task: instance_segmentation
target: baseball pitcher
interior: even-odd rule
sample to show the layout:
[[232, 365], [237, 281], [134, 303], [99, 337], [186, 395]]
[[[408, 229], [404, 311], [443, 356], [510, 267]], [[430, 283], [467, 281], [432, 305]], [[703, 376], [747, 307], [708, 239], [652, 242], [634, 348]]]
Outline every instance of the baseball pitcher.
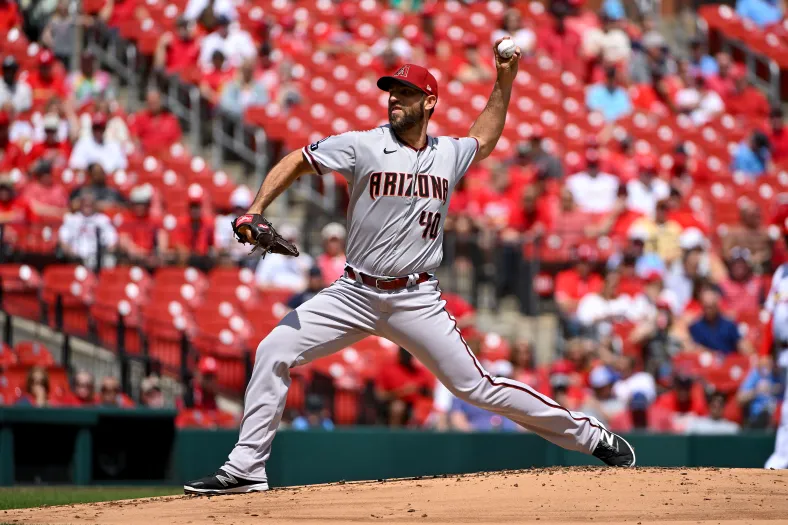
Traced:
[[298, 250], [280, 237], [262, 215], [267, 206], [302, 174], [337, 172], [345, 176], [349, 185], [347, 264], [344, 276], [282, 319], [278, 326], [259, 344], [252, 376], [246, 392], [240, 437], [227, 462], [214, 475], [187, 483], [183, 488], [187, 494], [227, 494], [268, 490], [265, 465], [284, 409], [290, 380], [289, 369], [341, 350], [372, 334], [387, 338], [416, 356], [455, 396], [506, 417], [559, 446], [595, 456], [610, 466], [634, 467], [636, 454], [628, 442], [604, 428], [595, 418], [569, 410], [522, 383], [490, 375], [475, 358], [444, 306], [439, 285], [432, 273], [442, 260], [443, 228], [452, 191], [471, 164], [489, 156], [502, 133], [520, 56], [519, 47], [506, 59], [497, 49], [502, 39], [494, 44], [497, 79], [485, 108], [464, 138], [427, 136], [427, 125], [439, 99], [439, 85], [426, 68], [411, 63], [378, 80], [377, 86], [388, 93], [388, 124], [371, 130], [351, 132], [329, 137], [287, 155], [270, 171], [247, 214], [233, 222], [240, 241], [257, 245], [264, 253], [271, 251], [297, 256]]

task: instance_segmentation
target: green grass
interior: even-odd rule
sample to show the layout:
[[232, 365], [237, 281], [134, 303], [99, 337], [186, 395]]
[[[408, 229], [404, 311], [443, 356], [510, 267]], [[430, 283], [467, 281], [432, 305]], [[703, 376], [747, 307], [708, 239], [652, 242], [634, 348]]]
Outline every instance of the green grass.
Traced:
[[150, 497], [179, 494], [183, 493], [181, 487], [92, 487], [50, 486], [32, 487], [16, 487], [0, 489], [0, 511], [9, 509], [72, 504]]

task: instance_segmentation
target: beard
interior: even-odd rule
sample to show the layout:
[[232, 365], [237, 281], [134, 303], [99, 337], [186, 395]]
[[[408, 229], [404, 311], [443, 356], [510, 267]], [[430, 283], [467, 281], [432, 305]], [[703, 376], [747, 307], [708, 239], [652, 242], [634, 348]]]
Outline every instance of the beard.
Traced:
[[410, 108], [401, 108], [401, 114], [393, 115], [390, 107], [388, 113], [389, 121], [392, 128], [397, 134], [402, 134], [416, 126], [420, 127], [425, 117], [425, 108], [421, 105]]

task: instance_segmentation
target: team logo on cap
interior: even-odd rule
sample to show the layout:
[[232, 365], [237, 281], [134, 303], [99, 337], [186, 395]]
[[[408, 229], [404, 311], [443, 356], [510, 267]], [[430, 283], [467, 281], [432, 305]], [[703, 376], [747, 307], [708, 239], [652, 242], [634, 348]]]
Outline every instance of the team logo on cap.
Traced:
[[426, 86], [426, 90], [431, 93], [432, 91], [432, 89], [430, 85], [428, 83]]
[[394, 75], [394, 76], [398, 76], [407, 77], [409, 73], [409, 67], [410, 66], [406, 65], [400, 68]]

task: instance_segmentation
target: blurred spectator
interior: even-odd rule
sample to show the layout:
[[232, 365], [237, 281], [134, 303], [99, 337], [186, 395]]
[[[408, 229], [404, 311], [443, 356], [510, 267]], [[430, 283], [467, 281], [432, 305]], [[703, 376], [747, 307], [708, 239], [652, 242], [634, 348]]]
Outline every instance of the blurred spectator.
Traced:
[[75, 404], [78, 406], [87, 406], [95, 404], [95, 381], [93, 375], [83, 369], [74, 376], [73, 391], [75, 399]]
[[781, 107], [776, 107], [771, 110], [769, 117], [768, 126], [765, 132], [771, 146], [772, 160], [776, 163], [781, 162], [788, 158], [788, 132], [784, 125], [784, 114]]
[[101, 211], [118, 206], [123, 203], [123, 198], [118, 190], [107, 185], [107, 176], [100, 163], [89, 164], [87, 171], [88, 183], [75, 189], [69, 197], [72, 202], [77, 202], [90, 194], [96, 207]]
[[357, 7], [349, 2], [344, 2], [338, 5], [338, 24], [333, 24], [325, 29], [325, 31], [317, 36], [317, 45], [318, 49], [332, 55], [350, 54], [354, 54], [368, 50], [368, 46], [357, 40], [356, 27], [356, 23]]
[[269, 95], [264, 83], [260, 78], [256, 76], [254, 59], [249, 59], [242, 64], [235, 78], [225, 84], [220, 96], [219, 103], [222, 110], [236, 117], [240, 118], [246, 109], [250, 107], [262, 106], [268, 103], [269, 99]]
[[225, 85], [233, 78], [235, 71], [225, 59], [225, 56], [221, 50], [215, 50], [212, 56], [210, 66], [202, 66], [202, 72], [200, 84], [200, 89], [202, 96], [206, 98], [212, 105], [216, 105], [219, 101], [220, 94]]
[[290, 427], [294, 430], [324, 430], [329, 431], [334, 430], [334, 425], [330, 418], [330, 414], [324, 403], [322, 398], [316, 394], [310, 394], [306, 396], [305, 405], [305, 414], [294, 419]]
[[56, 168], [60, 169], [65, 168], [69, 160], [71, 153], [71, 146], [68, 140], [60, 140], [59, 136], [61, 121], [58, 115], [50, 112], [43, 117], [43, 126], [45, 137], [43, 141], [33, 144], [27, 155], [27, 164], [29, 169], [36, 170], [37, 164], [42, 163], [49, 164], [51, 168]]
[[83, 52], [80, 58], [80, 70], [70, 74], [67, 82], [68, 88], [76, 103], [77, 108], [91, 102], [100, 94], [106, 99], [114, 99], [111, 86], [111, 79], [108, 73], [97, 68], [97, 61], [95, 55], [88, 50]]
[[220, 256], [228, 257], [234, 262], [239, 263], [243, 266], [253, 268], [257, 265], [259, 258], [258, 254], [249, 255], [250, 248], [238, 242], [232, 228], [232, 220], [246, 213], [252, 203], [253, 197], [250, 190], [245, 186], [239, 185], [230, 196], [230, 209], [228, 214], [217, 214], [214, 223], [214, 245]]
[[613, 254], [608, 260], [607, 267], [610, 270], [617, 269], [627, 256], [632, 256], [635, 260], [634, 267], [636, 275], [642, 278], [652, 274], [662, 275], [665, 271], [665, 265], [661, 258], [653, 251], [654, 247], [654, 229], [647, 227], [642, 220], [638, 220], [631, 226], [627, 232], [627, 237], [628, 243], [624, 250]]
[[235, 7], [235, 3], [231, 0], [188, 0], [183, 15], [184, 19], [193, 22], [199, 22], [206, 27], [211, 28], [222, 19], [230, 21], [237, 19], [237, 12]]
[[126, 149], [123, 146], [132, 144], [129, 130], [124, 117], [119, 111], [117, 102], [106, 98], [102, 92], [95, 94], [92, 106], [92, 113], [84, 112], [80, 115], [79, 122], [79, 134], [80, 138], [90, 136], [93, 132], [93, 126], [96, 119], [101, 120], [102, 116], [107, 118], [103, 141], [119, 143], [125, 154]]
[[783, 18], [782, 2], [775, 0], [737, 0], [736, 5], [736, 13], [741, 17], [752, 21], [761, 28], [780, 22]]
[[424, 397], [431, 398], [435, 379], [425, 367], [415, 361], [413, 357], [404, 348], [400, 348], [396, 360], [381, 369], [376, 382], [376, 395], [378, 400], [382, 405], [385, 418], [389, 426], [396, 427], [406, 425], [411, 421], [415, 404]]
[[153, 189], [150, 185], [146, 184], [132, 188], [129, 198], [129, 210], [122, 215], [122, 220], [118, 228], [119, 240], [118, 244], [119, 250], [131, 263], [149, 266], [157, 266], [158, 260], [155, 256], [156, 252], [163, 254], [167, 252], [168, 238], [160, 220], [151, 215], [151, 202], [153, 195]]
[[510, 361], [513, 367], [511, 374], [508, 377], [528, 385], [539, 392], [549, 395], [550, 389], [549, 378], [546, 371], [537, 367], [534, 352], [533, 343], [527, 339], [518, 339], [512, 348]]
[[661, 297], [656, 304], [656, 315], [652, 318], [643, 319], [629, 335], [629, 342], [642, 348], [642, 354], [644, 365], [644, 370], [658, 380], [668, 377], [672, 367], [672, 358], [682, 350], [682, 341], [672, 334], [673, 330], [674, 315], [668, 301]]
[[182, 134], [180, 124], [176, 116], [163, 107], [160, 92], [155, 89], [149, 89], [146, 94], [146, 108], [129, 117], [129, 130], [134, 139], [138, 141], [144, 151], [149, 154], [156, 153], [168, 150], [171, 146], [181, 140]]
[[64, 101], [67, 97], [68, 93], [64, 77], [59, 74], [56, 75], [54, 69], [55, 59], [53, 54], [47, 50], [43, 50], [38, 55], [38, 69], [29, 72], [27, 79], [27, 83], [31, 86], [33, 97], [33, 106], [38, 107], [42, 106], [54, 98], [58, 98]]
[[44, 367], [38, 366], [33, 366], [28, 370], [25, 391], [16, 403], [16, 405], [24, 406], [45, 407], [50, 405], [49, 398], [50, 389], [49, 376], [47, 371]]
[[202, 410], [217, 410], [217, 404], [216, 400], [219, 386], [217, 378], [218, 370], [218, 364], [215, 358], [210, 356], [203, 356], [199, 360], [195, 377], [192, 382], [191, 395], [193, 399], [187, 400], [186, 407]]
[[608, 14], [603, 12], [599, 15], [600, 28], [590, 28], [584, 31], [582, 35], [583, 53], [587, 59], [607, 64], [614, 64], [627, 61], [631, 54], [631, 42], [625, 31], [619, 28], [617, 21], [612, 19]]
[[725, 105], [723, 99], [717, 92], [710, 88], [706, 79], [702, 76], [690, 77], [690, 83], [682, 89], [677, 92], [675, 102], [677, 109], [680, 113], [688, 114], [696, 126], [701, 126], [712, 120], [718, 115], [725, 111]]
[[760, 131], [755, 130], [752, 134], [749, 139], [741, 142], [737, 147], [731, 162], [731, 170], [735, 172], [740, 172], [752, 179], [762, 176], [766, 172], [771, 160], [771, 147], [768, 139], [766, 135]]
[[14, 0], [0, 0], [0, 32], [3, 34], [7, 34], [10, 29], [17, 27], [21, 28], [23, 20], [16, 3]]
[[33, 221], [34, 215], [32, 207], [29, 201], [23, 196], [17, 194], [13, 180], [9, 176], [0, 177], [0, 224], [11, 224], [28, 225]]
[[[289, 289], [297, 293], [306, 289], [307, 281], [305, 277], [310, 269], [315, 264], [313, 259], [308, 253], [303, 253], [297, 258], [274, 253], [270, 253], [264, 258], [260, 259], [256, 269], [255, 278], [257, 286], [262, 289], [271, 288]], [[300, 246], [300, 234], [296, 227], [288, 223], [283, 223], [277, 230], [285, 239]]]
[[560, 189], [558, 208], [557, 213], [552, 218], [550, 230], [568, 240], [573, 235], [577, 236], [581, 235], [589, 220], [589, 214], [579, 209], [575, 202], [572, 192], [566, 184]]
[[617, 296], [617, 292], [619, 276], [616, 272], [610, 272], [605, 277], [604, 284], [601, 291], [597, 293], [588, 293], [579, 301], [576, 314], [578, 322], [590, 333], [595, 334], [601, 329], [600, 325], [626, 319], [631, 312], [631, 299], [627, 296]]
[[103, 114], [95, 114], [92, 120], [92, 133], [88, 136], [81, 137], [74, 146], [69, 162], [69, 167], [73, 169], [84, 170], [94, 163], [99, 163], [105, 172], [111, 173], [119, 169], [126, 169], [127, 165], [126, 156], [119, 142], [105, 139], [105, 132], [107, 124], [107, 116]]
[[735, 247], [730, 250], [729, 269], [729, 276], [720, 282], [720, 287], [725, 299], [726, 311], [735, 318], [748, 313], [752, 314], [758, 312], [760, 308], [761, 298], [763, 294], [763, 280], [754, 274], [751, 255], [747, 248]]
[[442, 291], [441, 296], [445, 303], [444, 308], [451, 315], [455, 322], [463, 337], [467, 341], [480, 338], [480, 335], [476, 330], [476, 311], [474, 307], [464, 299], [461, 295], [449, 292]]
[[77, 16], [69, 13], [69, 0], [58, 0], [54, 13], [52, 14], [43, 30], [41, 37], [41, 42], [54, 53], [57, 58], [68, 68], [72, 56], [74, 52], [74, 45], [76, 41], [76, 30], [79, 19]]
[[519, 10], [515, 8], [509, 8], [503, 14], [501, 28], [494, 30], [491, 36], [491, 43], [495, 43], [497, 40], [509, 35], [516, 45], [520, 47], [523, 56], [527, 56], [533, 52], [536, 41], [536, 35], [532, 29], [523, 26], [521, 15]]
[[334, 222], [328, 224], [322, 229], [321, 234], [323, 242], [323, 253], [317, 257], [316, 264], [320, 269], [325, 282], [332, 282], [344, 275], [346, 261], [345, 248], [345, 244], [346, 232], [345, 227], [338, 223]]
[[665, 38], [658, 31], [651, 31], [643, 35], [640, 44], [641, 50], [634, 52], [629, 64], [629, 69], [630, 81], [634, 84], [644, 84], [653, 85], [655, 77], [660, 78], [676, 72], [676, 64], [670, 56]]
[[614, 136], [612, 142], [614, 142], [613, 146], [609, 145], [601, 152], [601, 169], [609, 173], [618, 177], [622, 183], [627, 183], [637, 177], [638, 169], [638, 165], [634, 150], [633, 137], [627, 133], [620, 136]]
[[403, 38], [400, 33], [400, 20], [394, 20], [386, 24], [384, 28], [384, 35], [379, 39], [370, 47], [369, 52], [375, 56], [380, 56], [386, 51], [391, 51], [401, 62], [408, 62], [412, 59], [413, 52], [412, 48], [407, 39]]
[[720, 51], [717, 55], [718, 70], [716, 74], [705, 77], [706, 84], [709, 88], [717, 93], [724, 98], [734, 91], [735, 87], [734, 83], [736, 75], [736, 71], [741, 69], [734, 65], [730, 54]]
[[586, 152], [587, 170], [570, 176], [566, 180], [566, 185], [572, 194], [574, 201], [582, 211], [592, 213], [606, 213], [612, 210], [616, 201], [619, 182], [615, 176], [600, 171], [599, 156], [596, 150], [590, 149]]
[[220, 52], [229, 62], [228, 66], [239, 67], [244, 61], [257, 57], [257, 49], [250, 34], [235, 23], [231, 24], [230, 18], [221, 15], [216, 18], [216, 27], [214, 31], [201, 39], [200, 48], [199, 62], [205, 69], [213, 64], [216, 51]]
[[467, 33], [463, 38], [463, 51], [461, 55], [455, 57], [455, 62], [452, 67], [456, 79], [463, 83], [481, 83], [486, 82], [492, 79], [494, 75], [494, 65], [485, 57], [483, 58], [479, 51], [479, 45], [478, 38], [471, 33]]
[[287, 302], [287, 307], [294, 310], [316, 295], [325, 288], [325, 284], [320, 268], [314, 267], [309, 270], [308, 275], [307, 286], [305, 290], [290, 297]]
[[16, 169], [24, 170], [25, 166], [25, 156], [24, 152], [20, 146], [10, 140], [9, 129], [11, 122], [9, 115], [0, 109], [0, 173], [7, 172]]
[[735, 434], [739, 432], [739, 425], [734, 422], [725, 419], [724, 415], [726, 403], [725, 395], [721, 393], [714, 393], [710, 396], [708, 406], [709, 412], [708, 416], [696, 417], [690, 417], [683, 431], [688, 434], [723, 435]]
[[586, 95], [586, 106], [592, 111], [597, 111], [601, 113], [607, 122], [614, 122], [632, 112], [632, 105], [630, 97], [627, 91], [620, 83], [618, 77], [618, 70], [614, 67], [610, 66], [605, 68], [605, 82], [594, 84], [588, 87]]
[[722, 237], [722, 257], [729, 262], [731, 258], [733, 248], [740, 247], [748, 250], [752, 264], [758, 267], [762, 267], [770, 261], [772, 256], [772, 241], [765, 226], [762, 224], [761, 211], [760, 207], [750, 200], [739, 200], [740, 222], [735, 225], [731, 225], [726, 235]]
[[203, 265], [197, 262], [210, 254], [213, 247], [214, 235], [212, 218], [204, 214], [204, 190], [194, 183], [187, 191], [188, 205], [188, 212], [178, 217], [176, 225], [170, 235], [170, 244], [175, 251], [177, 259], [181, 262], [190, 261], [192, 266], [202, 267]]
[[587, 396], [584, 405], [580, 408], [583, 413], [597, 418], [602, 424], [607, 424], [622, 413], [627, 409], [627, 401], [619, 398], [614, 394], [614, 385], [616, 382], [616, 376], [610, 369], [603, 365], [599, 365], [591, 370], [588, 381], [594, 395]]
[[712, 56], [708, 54], [703, 42], [700, 38], [694, 38], [689, 42], [690, 52], [689, 64], [690, 66], [690, 74], [708, 76], [717, 74], [719, 70], [716, 60]]
[[111, 376], [107, 376], [102, 379], [99, 394], [99, 405], [105, 407], [115, 407], [122, 408], [125, 404], [120, 389], [120, 384], [117, 378]]
[[33, 101], [32, 89], [26, 80], [19, 78], [19, 66], [15, 58], [11, 55], [7, 55], [3, 60], [2, 65], [2, 80], [0, 80], [0, 111], [12, 111], [15, 113], [21, 113], [31, 109]]
[[165, 407], [165, 400], [161, 389], [159, 377], [155, 376], [149, 376], [142, 380], [141, 385], [141, 391], [140, 402], [143, 407], [154, 409], [160, 409]]
[[734, 353], [738, 351], [742, 353], [750, 353], [752, 349], [747, 340], [743, 339], [735, 322], [723, 315], [720, 310], [720, 296], [718, 291], [710, 286], [704, 288], [701, 292], [700, 298], [703, 314], [701, 318], [689, 327], [690, 336], [699, 350], [716, 351], [726, 354]]
[[581, 40], [576, 32], [568, 30], [565, 23], [566, 15], [564, 9], [559, 9], [552, 20], [539, 24], [536, 44], [561, 67], [572, 70], [578, 73], [583, 73], [584, 65], [580, 57]]
[[734, 76], [734, 88], [724, 99], [725, 106], [727, 113], [737, 116], [752, 117], [760, 119], [767, 119], [771, 110], [769, 101], [761, 90], [752, 85], [745, 70], [744, 70]]
[[670, 290], [676, 295], [677, 313], [681, 313], [692, 298], [693, 288], [693, 282], [698, 279], [707, 276], [710, 272], [708, 258], [705, 253], [708, 243], [701, 231], [696, 228], [688, 228], [679, 236], [679, 245], [682, 251], [681, 257], [671, 265], [665, 279], [666, 288]]
[[[482, 432], [505, 431], [515, 431], [519, 429], [518, 425], [509, 419], [493, 413], [455, 397], [453, 401], [451, 411], [449, 415], [449, 421], [452, 429], [466, 432], [471, 431]], [[504, 361], [498, 361], [491, 367], [490, 371], [494, 377], [511, 377], [513, 369], [511, 363]]]
[[545, 178], [555, 180], [562, 180], [564, 176], [564, 171], [563, 164], [557, 156], [551, 153], [544, 148], [544, 131], [540, 126], [534, 125], [531, 129], [529, 140], [518, 144], [516, 154], [510, 163], [514, 166], [525, 167], [530, 167], [534, 169], [538, 172], [543, 172]]
[[655, 252], [664, 263], [666, 265], [671, 265], [680, 255], [679, 239], [683, 229], [680, 223], [670, 218], [670, 202], [666, 198], [657, 202], [656, 207], [653, 225], [653, 232], [651, 236]]
[[185, 17], [179, 17], [176, 22], [176, 30], [164, 33], [159, 40], [154, 55], [154, 67], [159, 70], [163, 70], [170, 74], [182, 71], [197, 65], [200, 49], [200, 41], [195, 38], [193, 27]]
[[774, 415], [780, 403], [785, 386], [784, 381], [779, 369], [770, 355], [763, 355], [758, 357], [758, 364], [751, 369], [740, 385], [737, 397], [739, 403], [743, 408], [745, 424], [747, 428], [763, 429], [771, 427]]
[[592, 273], [591, 265], [593, 253], [589, 246], [581, 245], [571, 257], [575, 262], [574, 268], [561, 271], [556, 275], [555, 286], [555, 298], [561, 315], [566, 318], [573, 318], [578, 306], [579, 301], [588, 294], [598, 292], [602, 290], [605, 281], [596, 273]]
[[80, 261], [91, 267], [95, 267], [95, 260], [98, 254], [98, 244], [102, 247], [103, 253], [113, 250], [117, 242], [117, 233], [109, 218], [104, 214], [97, 211], [95, 198], [93, 194], [87, 193], [79, 199], [79, 208], [77, 212], [66, 214], [64, 221], [58, 232], [59, 246], [66, 256], [70, 259]]
[[52, 165], [48, 162], [39, 162], [31, 172], [32, 178], [25, 186], [21, 194], [22, 198], [28, 201], [36, 217], [41, 219], [58, 220], [62, 218], [68, 210], [68, 196], [64, 187], [56, 182], [52, 173]]
[[656, 206], [658, 201], [668, 198], [670, 193], [670, 187], [665, 181], [657, 177], [657, 159], [650, 155], [640, 157], [638, 164], [638, 178], [627, 183], [627, 204], [629, 209], [643, 214], [652, 218], [655, 216]]
[[696, 381], [694, 377], [680, 371], [674, 374], [672, 383], [672, 388], [658, 396], [654, 406], [676, 415], [688, 414], [692, 414], [696, 416], [704, 416], [708, 414], [708, 407], [703, 387], [701, 383]]

